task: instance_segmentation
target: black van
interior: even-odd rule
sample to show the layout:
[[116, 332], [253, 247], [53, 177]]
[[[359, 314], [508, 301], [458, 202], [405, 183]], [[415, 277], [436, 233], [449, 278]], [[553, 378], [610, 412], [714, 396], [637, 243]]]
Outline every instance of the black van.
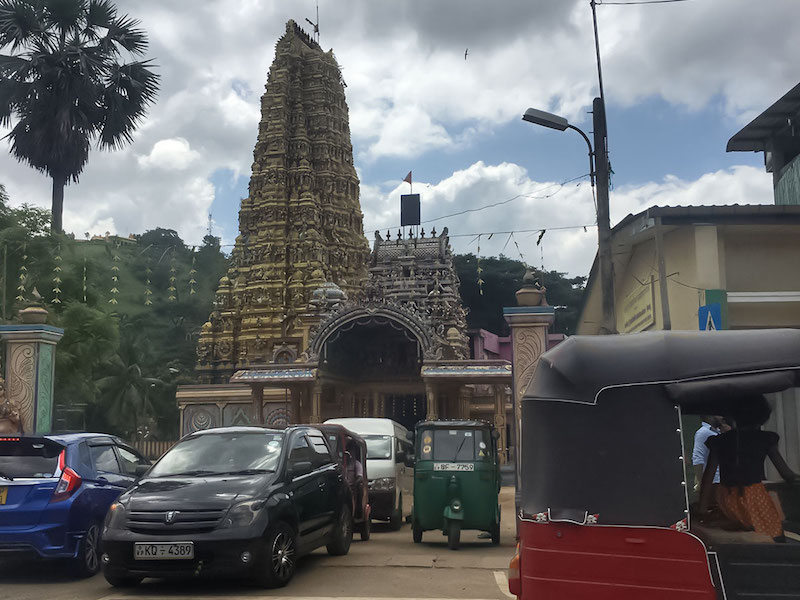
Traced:
[[333, 458], [320, 430], [306, 426], [277, 430], [254, 427], [229, 427], [206, 430], [187, 435], [160, 459], [136, 485], [111, 506], [103, 528], [102, 557], [104, 576], [114, 586], [136, 585], [145, 577], [195, 576], [242, 573], [264, 587], [281, 587], [293, 577], [298, 557], [324, 545], [332, 556], [348, 553], [353, 533], [351, 504], [341, 468]]

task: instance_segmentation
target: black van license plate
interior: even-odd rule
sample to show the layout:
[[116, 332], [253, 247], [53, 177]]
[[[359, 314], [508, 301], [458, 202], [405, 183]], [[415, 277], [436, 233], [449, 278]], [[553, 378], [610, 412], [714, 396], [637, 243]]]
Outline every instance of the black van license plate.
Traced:
[[134, 544], [134, 560], [186, 560], [194, 558], [194, 547], [192, 542], [169, 542], [147, 543], [138, 542]]

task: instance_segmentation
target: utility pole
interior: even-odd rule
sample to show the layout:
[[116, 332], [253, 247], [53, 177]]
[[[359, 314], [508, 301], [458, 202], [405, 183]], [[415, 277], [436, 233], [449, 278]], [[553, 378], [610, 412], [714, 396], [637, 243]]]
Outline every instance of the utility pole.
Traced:
[[595, 167], [597, 188], [598, 262], [602, 296], [602, 321], [601, 334], [612, 334], [617, 332], [614, 297], [613, 270], [609, 205], [609, 165], [607, 147], [607, 135], [604, 101], [600, 96], [593, 100], [593, 116]]
[[609, 170], [607, 125], [605, 109], [605, 101], [596, 10], [596, 0], [590, 0], [592, 15], [600, 97], [593, 100], [593, 118], [595, 165], [597, 180], [598, 261], [602, 295], [602, 319], [601, 334], [617, 334], [614, 292], [614, 282], [611, 241], [609, 202]]

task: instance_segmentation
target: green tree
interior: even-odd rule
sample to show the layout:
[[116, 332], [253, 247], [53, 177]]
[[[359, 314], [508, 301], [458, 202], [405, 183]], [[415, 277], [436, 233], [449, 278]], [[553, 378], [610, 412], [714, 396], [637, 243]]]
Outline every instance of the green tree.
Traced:
[[141, 426], [149, 426], [154, 420], [156, 410], [153, 401], [156, 389], [165, 385], [164, 381], [156, 377], [148, 376], [148, 372], [152, 367], [154, 358], [144, 337], [135, 332], [135, 324], [129, 323], [123, 326], [118, 354], [112, 356], [106, 371], [106, 375], [97, 380], [97, 386], [101, 396], [101, 403], [111, 426], [117, 431], [131, 438]]
[[23, 203], [20, 207], [12, 209], [13, 216], [19, 226], [26, 230], [31, 237], [48, 235], [51, 228], [51, 212], [46, 209]]
[[147, 47], [147, 38], [138, 21], [119, 14], [109, 0], [0, 0], [0, 49], [7, 49], [11, 54], [0, 54], [0, 125], [9, 126], [16, 121], [8, 136], [11, 142], [11, 152], [18, 159], [52, 178], [52, 231], [61, 232], [64, 188], [69, 181], [77, 182], [88, 160], [90, 145], [95, 142], [104, 149], [116, 149], [131, 141], [133, 132], [155, 98], [158, 87], [158, 76], [152, 71], [150, 62], [138, 60], [122, 63], [122, 55], [141, 58]]
[[[56, 354], [55, 387], [55, 403], [65, 411], [89, 409], [90, 414], [95, 414], [100, 417], [100, 423], [91, 423], [97, 427], [104, 430], [107, 424], [100, 411], [94, 411], [97, 395], [96, 381], [105, 367], [116, 353], [119, 343], [119, 331], [117, 319], [110, 315], [79, 302], [69, 302], [61, 315], [57, 325], [64, 327], [64, 336], [58, 344]], [[66, 429], [81, 429], [87, 424], [82, 421], [67, 424]]]
[[[516, 306], [515, 292], [520, 289], [527, 266], [520, 261], [513, 260], [504, 256], [483, 258], [480, 261], [482, 286], [478, 286], [478, 260], [473, 254], [455, 255], [455, 265], [460, 281], [460, 291], [464, 305], [468, 310], [467, 321], [470, 328], [482, 328], [505, 336], [509, 330], [502, 313], [503, 307]], [[586, 277], [568, 277], [563, 273], [555, 271], [544, 271], [541, 278], [543, 284], [547, 289], [546, 299], [550, 305], [560, 307], [556, 312], [555, 331], [567, 334], [574, 333], [578, 311], [582, 298]]]

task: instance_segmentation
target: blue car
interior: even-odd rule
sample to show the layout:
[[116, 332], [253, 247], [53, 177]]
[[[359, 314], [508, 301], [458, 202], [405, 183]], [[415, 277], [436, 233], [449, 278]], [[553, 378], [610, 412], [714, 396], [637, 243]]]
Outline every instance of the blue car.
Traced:
[[82, 433], [78, 434], [39, 436], [16, 436], [0, 435], [0, 556], [9, 553], [31, 554], [46, 558], [70, 559], [76, 576], [87, 577], [99, 572], [99, 544], [103, 521], [109, 506], [149, 468], [150, 462], [118, 438], [104, 434]]

